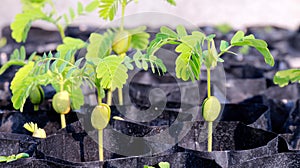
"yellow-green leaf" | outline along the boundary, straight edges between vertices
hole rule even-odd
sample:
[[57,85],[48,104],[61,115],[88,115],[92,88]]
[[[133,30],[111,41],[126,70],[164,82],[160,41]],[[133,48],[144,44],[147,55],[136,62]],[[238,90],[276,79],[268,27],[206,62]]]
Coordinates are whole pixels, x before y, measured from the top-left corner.
[[12,37],[18,42],[25,42],[27,37],[28,32],[31,25],[31,22],[37,20],[42,19],[46,17],[44,13],[39,9],[33,9],[35,10],[31,10],[25,11],[22,13],[16,15],[14,20],[10,26],[12,30]]

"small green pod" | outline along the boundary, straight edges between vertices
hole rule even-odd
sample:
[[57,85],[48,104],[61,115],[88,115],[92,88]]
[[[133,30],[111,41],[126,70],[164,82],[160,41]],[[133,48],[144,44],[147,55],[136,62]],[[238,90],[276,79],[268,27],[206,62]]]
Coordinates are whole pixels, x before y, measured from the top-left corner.
[[130,46],[131,42],[131,34],[127,31],[124,30],[122,31],[117,32],[117,33],[114,39],[112,47],[113,51],[117,54],[120,55],[127,52]]
[[202,115],[205,120],[209,122],[212,122],[216,120],[219,115],[221,110],[221,106],[220,102],[216,97],[212,96],[209,96],[211,97],[205,99],[203,104],[202,107]]
[[41,86],[39,85],[35,87],[31,90],[29,97],[31,102],[31,103],[35,105],[39,105],[44,99],[44,92]]
[[69,94],[67,91],[61,91],[63,92],[59,92],[55,94],[52,101],[52,105],[55,111],[60,114],[66,114],[70,112],[70,103],[71,105]]
[[111,109],[110,108],[107,104],[101,103],[101,104],[95,107],[92,112],[91,116],[91,120],[92,126],[96,129],[101,130],[105,128],[109,122],[111,113]]

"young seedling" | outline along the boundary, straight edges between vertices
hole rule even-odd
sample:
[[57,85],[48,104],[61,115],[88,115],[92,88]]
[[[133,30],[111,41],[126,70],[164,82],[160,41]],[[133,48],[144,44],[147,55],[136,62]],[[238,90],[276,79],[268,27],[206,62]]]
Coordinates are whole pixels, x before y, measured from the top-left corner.
[[4,156],[0,156],[0,164],[2,162],[6,162],[6,163],[10,162],[23,158],[29,158],[29,154],[25,153],[20,153],[16,155]]
[[[10,60],[3,65],[0,69],[0,75],[2,75],[10,66],[14,65],[19,66],[23,66],[27,64],[26,57],[26,51],[24,46],[21,46],[20,49],[15,49],[11,55],[10,56]],[[39,109],[39,105],[43,102],[44,98],[44,92],[41,86],[39,85],[38,85],[34,87],[30,93],[29,97],[31,102],[34,106],[34,111],[36,111]],[[37,53],[32,53],[29,58],[28,60],[31,61],[37,60],[41,58],[35,54]]]
[[107,125],[108,124],[110,119],[111,113],[110,107],[106,104],[100,102],[99,105],[96,106],[92,112],[91,118],[91,122],[93,127],[98,130],[98,140],[99,160],[102,161],[104,160],[103,147],[103,130]]
[[72,54],[71,50],[65,55],[60,55],[60,53],[56,53],[54,56],[51,52],[47,55],[48,54],[44,54],[40,60],[34,62],[29,60],[29,62],[21,68],[17,72],[11,83],[12,97],[12,101],[15,109],[19,109],[22,111],[26,100],[29,96],[31,91],[34,87],[41,86],[45,86],[49,84],[53,86],[57,93],[53,98],[52,104],[55,111],[60,114],[61,118],[61,125],[63,129],[66,125],[65,118],[65,114],[69,113],[71,106],[73,110],[74,109],[79,109],[84,102],[84,98],[80,86],[85,78],[84,76],[85,64],[81,67],[80,65],[83,59],[77,60],[74,64],[70,62]]
[[[156,38],[151,42],[149,48],[148,46],[147,53],[150,54],[155,53],[159,48],[166,44],[173,44],[177,45],[175,51],[180,53],[176,60],[176,76],[184,80],[185,81],[191,79],[192,81],[200,79],[200,70],[203,64],[206,66],[207,74],[207,91],[208,97],[204,101],[202,105],[202,115],[204,119],[208,122],[208,151],[211,152],[212,150],[212,133],[213,123],[218,117],[220,113],[221,109],[220,101],[215,97],[211,95],[211,76],[210,72],[212,68],[216,67],[218,62],[225,62],[220,57],[225,53],[229,53],[236,54],[229,50],[233,47],[239,47],[249,45],[247,46],[253,47],[261,53],[264,57],[265,62],[271,66],[275,65],[273,57],[270,52],[265,41],[255,38],[253,34],[245,36],[244,32],[239,31],[231,38],[230,44],[222,39],[219,49],[220,51],[218,52],[215,46],[214,37],[216,36],[213,34],[207,36],[201,32],[197,31],[193,31],[190,35],[183,26],[179,26],[176,28],[176,32],[168,28],[163,26],[158,34],[156,34]],[[204,47],[205,43],[208,46]]]
[[[77,11],[70,7],[68,14],[58,15],[57,11],[54,4],[52,0],[22,0],[22,13],[16,15],[14,20],[11,25],[12,33],[12,37],[18,42],[25,42],[27,38],[28,33],[31,27],[32,22],[39,20],[42,20],[55,25],[60,34],[63,44],[58,45],[57,50],[64,56],[71,50],[75,51],[86,47],[86,43],[82,40],[70,37],[65,37],[65,29],[76,17],[93,11],[97,8],[99,4],[98,0],[94,0],[85,6],[80,2],[77,3]],[[0,70],[0,75],[8,68],[12,65],[16,65],[23,66],[27,64],[26,57],[26,52],[23,46],[19,50],[15,50],[11,56],[9,61],[2,66]],[[40,85],[32,87],[29,98],[34,105],[34,110],[37,111],[38,109],[38,105],[43,101],[44,97],[44,92]],[[28,62],[35,61],[36,55],[34,52],[29,58]],[[50,8],[50,12],[47,12],[46,8]],[[74,62],[73,54],[72,56],[71,62]]]
[[[95,86],[98,94],[98,104],[93,111],[91,119],[93,127],[94,127],[98,130],[99,160],[103,162],[103,130],[106,126],[110,118],[110,107],[112,100],[112,91],[118,88],[119,96],[119,104],[123,104],[122,88],[128,77],[127,73],[128,69],[132,70],[134,68],[132,64],[134,61],[139,68],[148,69],[148,62],[155,73],[155,67],[159,68],[164,72],[167,70],[160,59],[153,55],[142,54],[141,50],[147,49],[150,35],[144,31],[147,29],[143,26],[133,29],[125,29],[124,25],[125,7],[133,0],[99,0],[99,13],[101,18],[113,20],[120,4],[122,7],[121,27],[114,29],[108,29],[104,34],[92,33],[89,39],[89,43],[87,49],[87,53],[85,57],[88,63],[87,66],[86,75],[90,80],[93,86]],[[137,50],[136,54],[131,58],[126,55],[126,52],[131,48]],[[105,96],[104,89],[108,89],[107,104],[102,103],[102,98]],[[168,0],[168,3],[175,4],[173,0]]]
[[[109,46],[106,50],[102,50],[102,52],[108,54],[112,51],[118,56],[120,60],[124,60],[128,62],[124,65],[128,65],[127,69],[134,69],[130,64],[130,59],[126,56],[126,52],[130,49],[142,50],[146,49],[149,42],[148,39],[151,36],[145,32],[146,28],[144,25],[135,29],[125,29],[124,26],[125,11],[126,7],[129,3],[133,1],[133,0],[100,0],[99,13],[101,18],[108,20],[113,20],[120,5],[122,14],[121,17],[121,23],[120,27],[114,30],[114,32],[107,32],[111,35],[105,37],[110,38],[105,41]],[[108,87],[107,105],[111,105],[112,97],[112,93],[113,89]],[[118,92],[119,104],[123,104],[122,88],[118,88]],[[167,0],[170,4],[175,5],[175,0]],[[143,62],[144,67],[148,67],[147,63]],[[90,38],[91,45],[93,46],[97,45],[92,42]],[[134,0],[137,4],[138,0]],[[140,60],[135,60],[138,62]],[[90,54],[87,55],[91,55],[93,52]],[[126,77],[127,79],[127,74]]]
[[44,129],[38,128],[37,124],[32,122],[28,123],[25,123],[23,127],[27,130],[33,133],[32,136],[38,138],[46,138],[46,133]]
[[[21,0],[22,6],[22,13],[17,14],[11,26],[12,32],[12,37],[18,42],[25,42],[32,23],[33,22],[38,20],[42,20],[52,24],[56,27],[59,32],[62,39],[66,38],[65,37],[65,33],[64,31],[67,25],[68,25],[78,16],[83,15],[87,13],[95,10],[99,4],[97,0],[94,0],[85,6],[80,2],[77,3],[77,11],[70,7],[68,14],[59,15],[55,6],[53,0]],[[48,10],[45,9],[48,8]]]

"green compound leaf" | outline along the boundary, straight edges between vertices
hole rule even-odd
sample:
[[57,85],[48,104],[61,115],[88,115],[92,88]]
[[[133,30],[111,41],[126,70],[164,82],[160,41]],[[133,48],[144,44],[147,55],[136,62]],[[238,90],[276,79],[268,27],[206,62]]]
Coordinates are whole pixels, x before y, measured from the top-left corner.
[[180,39],[181,42],[186,44],[187,45],[192,48],[198,44],[203,44],[203,42],[206,36],[202,32],[194,31],[191,35],[185,36]]
[[160,29],[160,33],[163,34],[167,35],[169,38],[177,38],[178,36],[176,32],[169,28],[165,26],[162,26]]
[[45,5],[47,1],[48,0],[21,0],[22,6],[23,11],[35,9],[39,8],[40,9],[45,6]]
[[86,12],[92,12],[98,8],[99,4],[99,0],[95,0],[93,1],[86,6],[85,9]]
[[81,107],[84,103],[84,96],[82,92],[82,89],[80,87],[76,87],[76,84],[69,84],[67,85],[72,87],[66,87],[68,88],[67,91],[69,92],[71,101],[71,107],[73,110],[77,110],[81,108]]
[[233,37],[232,38],[230,42],[232,44],[238,42],[242,40],[244,36],[244,32],[242,31],[237,31]]
[[244,36],[244,33],[242,31],[238,31],[233,37],[231,40],[231,45],[234,46],[249,46],[253,47],[258,51],[264,56],[264,59],[267,64],[271,66],[274,66],[274,59],[268,48],[268,47],[267,43],[263,40],[259,39],[255,39],[254,35],[252,35]]
[[25,62],[26,56],[26,51],[24,46],[21,46],[20,49],[15,49],[11,55],[10,56],[10,60],[3,65],[2,66],[0,69],[0,75],[4,73],[9,67],[13,65],[23,66],[27,63]]
[[99,11],[100,17],[106,20],[108,20],[108,19],[112,21],[113,20],[118,9],[118,6],[119,0],[100,0],[99,2],[99,6],[100,10]]
[[274,63],[274,59],[268,48],[256,48],[264,57],[264,59],[267,64],[271,66],[274,66],[275,62]]
[[102,35],[97,33],[92,33],[89,39],[90,42],[87,48],[87,52],[86,57],[87,61],[90,61],[94,63],[95,65],[101,59],[109,55],[111,51],[114,35],[112,32],[113,31],[108,30],[107,32]]
[[23,111],[23,107],[25,103],[27,97],[29,96],[31,88],[32,88],[34,84],[32,81],[33,81],[33,77],[30,76],[34,67],[35,62],[30,62],[24,66],[18,70],[18,71],[13,79],[11,83],[10,89],[12,90],[12,95],[13,93],[12,99],[13,105],[15,109],[20,109],[21,113]]
[[77,5],[77,12],[80,16],[83,12],[84,10],[83,4],[80,2],[78,2]]
[[241,41],[235,42],[231,44],[234,46],[241,46],[248,45],[252,47],[259,48],[266,48],[268,47],[267,43],[263,40],[257,39],[241,39]]
[[131,45],[130,47],[138,50],[142,50],[146,49],[149,43],[150,34],[144,31],[148,28],[145,26],[140,26],[140,27],[133,29],[127,31],[131,34]]
[[75,19],[75,12],[73,8],[69,8],[69,15],[72,21],[73,20]]
[[134,68],[132,64],[131,65],[132,59],[130,57],[126,56],[125,57],[123,62],[126,67],[130,70],[133,70]]
[[80,39],[69,37],[65,37],[63,40],[63,44],[58,45],[57,50],[58,51],[59,51],[61,56],[68,55],[66,54],[70,51],[76,51],[80,49],[84,48],[88,45],[85,42]]
[[101,86],[105,89],[109,89],[110,87],[113,91],[116,88],[122,88],[124,84],[125,84],[128,77],[127,72],[128,69],[127,69],[125,65],[122,64],[124,58],[112,55],[111,55],[100,60],[96,69],[97,77],[99,79],[101,79]]
[[175,72],[176,70],[176,76],[177,78],[181,78],[182,80],[187,81],[188,79],[192,79],[190,80],[194,81],[196,77],[196,79],[199,79],[199,74],[195,74],[193,73],[198,71],[194,69],[198,68],[197,67],[198,62],[197,59],[194,61],[197,61],[197,63],[194,63],[194,65],[192,59],[191,61],[192,53],[184,52],[186,53],[181,53],[177,58],[175,63],[176,65]]
[[143,54],[140,50],[136,50],[138,51],[134,54],[133,59],[137,67],[146,70],[148,70],[149,67],[148,62],[150,65],[150,67],[153,73],[157,72],[160,76],[162,74],[160,73],[165,73],[167,69],[166,68],[162,61],[162,60],[157,57],[153,55],[150,56],[146,54]]
[[22,66],[26,64],[24,61],[18,60],[11,60],[7,62],[3,65],[2,66],[0,69],[0,75],[1,75],[11,66],[15,65]]
[[221,40],[220,49],[220,51],[227,51],[225,50],[229,47],[229,43],[227,41]]
[[180,25],[176,27],[176,30],[179,38],[183,37],[188,35],[186,30],[184,26]]
[[289,84],[289,82],[295,83],[296,82],[300,83],[300,69],[290,69],[286,70],[278,71],[275,75],[273,79],[273,82],[281,87],[283,87]]
[[32,10],[28,10],[16,15],[14,20],[10,27],[11,27],[12,31],[12,36],[18,43],[23,42],[25,42],[31,25],[31,22],[36,20],[46,18],[47,16],[40,10],[42,9],[36,9]]

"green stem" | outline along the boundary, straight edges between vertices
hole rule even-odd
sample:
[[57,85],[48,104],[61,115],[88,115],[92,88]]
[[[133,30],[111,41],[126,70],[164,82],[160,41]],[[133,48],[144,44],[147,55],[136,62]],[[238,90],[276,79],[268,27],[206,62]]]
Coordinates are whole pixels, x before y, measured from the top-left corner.
[[211,95],[211,77],[210,68],[207,68],[207,89],[208,99]]
[[66,127],[66,123],[65,116],[64,114],[60,114],[61,122],[61,128],[65,128]]
[[118,92],[119,104],[122,105],[123,105],[123,97],[122,88],[118,88]]
[[[65,128],[66,126],[66,122],[65,115],[64,114],[60,114],[61,122],[61,128]],[[64,89],[63,86],[64,88],[64,84],[63,77],[60,73],[60,80],[61,78],[60,85],[60,91],[61,93]]]
[[38,111],[39,109],[39,105],[34,105],[34,111]]
[[58,29],[59,32],[62,40],[65,38],[64,28],[60,25],[59,24],[55,24]]
[[213,122],[208,122],[208,152],[211,152],[212,150],[212,138],[213,128],[212,130],[213,126]]
[[122,3],[122,10],[121,23],[120,30],[123,31],[124,29],[124,22],[125,12],[126,4],[127,4],[126,0],[123,0]]
[[58,75],[60,76],[60,91],[61,93],[64,89],[64,82],[62,74]]
[[101,94],[101,89],[99,88],[97,88],[98,97],[97,95],[98,103],[98,105],[101,105],[102,101]]
[[[212,150],[212,128],[213,122],[209,121],[208,124],[208,152],[211,152]],[[211,97],[211,79],[210,68],[207,68],[207,88],[208,98]]]
[[228,47],[223,51],[219,53],[217,57],[221,57],[224,53],[229,52],[227,51],[233,47],[231,44],[229,47]]
[[104,161],[104,155],[103,152],[104,154],[103,149],[103,130],[98,130],[98,141],[99,155],[99,161]]
[[107,104],[110,106],[112,103],[112,91],[113,90],[109,89],[107,95]]
[[36,63],[45,63],[49,60],[56,60],[61,61],[72,67],[77,67],[75,68],[81,69],[79,68],[72,63],[63,59],[59,58],[52,57],[54,58],[47,58],[36,61]]

